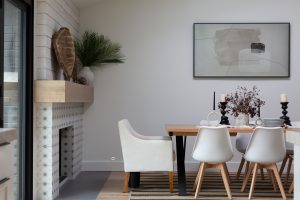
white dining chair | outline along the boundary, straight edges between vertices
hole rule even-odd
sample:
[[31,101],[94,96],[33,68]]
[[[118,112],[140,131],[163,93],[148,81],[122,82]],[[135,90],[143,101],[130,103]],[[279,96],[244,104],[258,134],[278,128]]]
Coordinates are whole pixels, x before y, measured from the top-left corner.
[[288,182],[289,177],[291,172],[292,162],[293,162],[294,148],[294,144],[289,142],[286,142],[286,155],[283,161],[282,162],[279,172],[280,176],[282,176],[284,170],[287,163],[288,163],[287,169],[286,172],[285,180],[284,184],[287,184]]
[[[245,160],[244,155],[246,151],[248,144],[251,138],[251,134],[247,133],[237,133],[236,138],[236,150],[242,154],[242,157],[239,166],[236,176],[236,179],[239,179],[240,176],[242,171],[245,164]],[[247,174],[249,167],[250,162],[248,160],[246,163],[245,174]],[[261,171],[261,178],[264,179],[264,173],[262,168]]]
[[145,136],[138,133],[134,130],[127,119],[123,119],[118,122],[119,131],[121,143],[124,164],[125,178],[123,187],[122,191],[127,193],[128,189],[128,183],[130,176],[130,172],[168,172],[169,178],[169,188],[170,192],[173,192],[173,146],[171,137],[167,136]]
[[[253,172],[252,180],[249,195],[249,199],[253,198],[252,197],[255,185],[257,172],[258,169],[266,168],[269,174],[274,173],[275,177],[281,193],[283,199],[286,199],[285,191],[284,190],[280,177],[276,164],[277,162],[281,162],[284,158],[286,154],[285,137],[282,127],[257,127],[254,131],[251,138],[244,156],[246,161],[250,161],[250,166],[246,176],[243,182],[243,185],[241,191],[244,191],[251,173]],[[273,181],[273,186],[275,184]]]
[[[242,156],[240,164],[236,175],[236,179],[239,179],[240,176],[245,163],[245,160],[244,155],[246,151],[246,149],[250,140],[251,136],[251,134],[245,133],[237,133],[236,138],[236,150],[242,154]],[[249,166],[249,164],[251,163],[247,162],[246,163],[245,175],[247,173]]]
[[197,174],[196,181],[195,179],[194,189],[196,189],[195,196],[196,199],[200,190],[205,170],[205,169],[210,168],[215,168],[220,170],[228,197],[230,200],[232,197],[229,184],[230,180],[228,171],[226,166],[226,162],[232,159],[233,155],[233,151],[232,147],[229,133],[227,128],[223,126],[219,127],[212,127],[202,126],[199,130],[195,143],[192,155],[193,159],[201,162],[200,168]]

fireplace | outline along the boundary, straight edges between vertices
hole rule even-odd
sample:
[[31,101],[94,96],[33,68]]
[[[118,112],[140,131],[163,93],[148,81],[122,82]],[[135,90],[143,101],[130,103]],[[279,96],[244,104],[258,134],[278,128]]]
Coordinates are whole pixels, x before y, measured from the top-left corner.
[[37,150],[37,177],[38,199],[49,200],[55,199],[58,196],[60,187],[65,181],[74,179],[81,171],[82,152],[82,136],[83,104],[79,103],[39,103],[35,105],[36,117],[36,131],[38,143]]
[[72,152],[73,146],[74,130],[73,126],[69,126],[61,129],[59,129],[59,181],[60,183],[73,174],[69,173],[72,171],[72,163],[73,157]]

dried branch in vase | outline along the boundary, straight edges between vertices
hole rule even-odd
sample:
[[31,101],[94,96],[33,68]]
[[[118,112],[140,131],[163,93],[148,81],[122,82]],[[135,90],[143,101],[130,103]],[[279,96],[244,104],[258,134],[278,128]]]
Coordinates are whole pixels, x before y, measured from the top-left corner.
[[253,86],[252,90],[248,90],[246,87],[238,86],[236,92],[229,94],[226,96],[226,100],[228,103],[226,112],[236,117],[241,113],[242,113],[249,115],[252,119],[255,115],[260,116],[260,108],[265,105],[265,101],[263,101],[259,98],[259,94],[260,90],[255,86]]

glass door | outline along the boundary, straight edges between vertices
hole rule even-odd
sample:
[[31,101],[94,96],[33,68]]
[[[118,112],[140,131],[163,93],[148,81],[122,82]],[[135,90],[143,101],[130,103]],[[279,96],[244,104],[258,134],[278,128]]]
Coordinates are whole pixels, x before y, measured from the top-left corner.
[[[1,56],[0,60],[1,70],[0,72],[1,76],[0,80],[1,86],[0,117],[0,127],[5,128],[14,128],[17,132],[17,138],[10,142],[11,152],[6,156],[11,156],[6,160],[12,160],[11,176],[10,179],[12,183],[11,185],[12,189],[7,190],[11,192],[9,200],[13,199],[20,200],[25,199],[26,195],[26,184],[29,179],[28,185],[32,186],[32,173],[28,172],[28,167],[32,167],[32,61],[31,40],[32,36],[28,35],[33,33],[30,30],[31,25],[29,11],[30,6],[25,1],[19,0],[1,0],[1,47]],[[30,195],[26,197],[32,196],[32,187],[31,190]]]
[[13,157],[13,176],[11,179],[13,184],[12,188],[13,194],[13,198],[16,199],[19,197],[19,182],[20,160],[19,151],[21,146],[20,141],[20,134],[22,127],[22,122],[20,117],[22,116],[22,99],[21,99],[23,91],[22,86],[23,88],[23,79],[22,75],[24,68],[23,48],[24,48],[23,34],[22,30],[24,25],[23,21],[23,15],[22,10],[15,5],[11,2],[5,0],[4,5],[4,73],[4,98],[3,107],[4,112],[3,127],[8,128],[16,128],[18,132],[17,139],[10,144],[13,145],[12,153]]

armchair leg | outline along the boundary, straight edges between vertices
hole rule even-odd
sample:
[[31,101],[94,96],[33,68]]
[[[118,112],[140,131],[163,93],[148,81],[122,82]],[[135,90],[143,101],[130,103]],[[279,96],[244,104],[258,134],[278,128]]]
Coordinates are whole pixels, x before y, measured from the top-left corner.
[[173,171],[169,171],[171,172],[168,172],[169,180],[169,189],[170,193],[173,193],[174,191],[174,187],[173,183],[174,175]]
[[123,193],[127,193],[128,191],[128,184],[130,176],[130,172],[125,172],[125,178],[122,190]]

